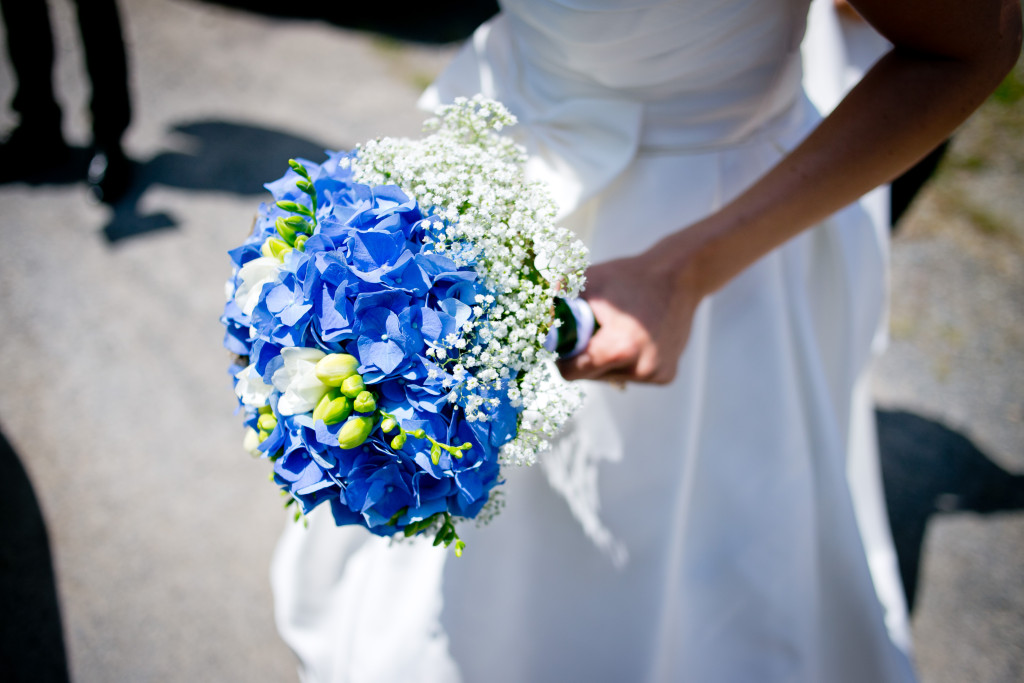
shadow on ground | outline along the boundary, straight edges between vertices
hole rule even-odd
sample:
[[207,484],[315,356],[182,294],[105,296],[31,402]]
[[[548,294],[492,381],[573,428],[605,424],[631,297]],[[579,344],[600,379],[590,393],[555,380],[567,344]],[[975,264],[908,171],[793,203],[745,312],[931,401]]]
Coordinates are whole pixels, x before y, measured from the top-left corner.
[[30,682],[59,682],[68,680],[68,671],[59,609],[48,539],[43,517],[28,477],[17,455],[4,435],[0,431],[0,606],[0,680],[11,683]]
[[467,38],[475,28],[498,11],[497,0],[448,0],[434,4],[411,0],[395,0],[385,3],[318,2],[300,3],[283,3],[278,0],[206,0],[207,2],[281,18],[318,19],[346,28],[370,32],[401,40],[433,44],[449,43]]
[[285,175],[288,158],[299,157],[318,162],[325,158],[326,146],[311,140],[274,130],[244,124],[221,121],[198,121],[176,125],[173,130],[180,136],[184,135],[188,152],[165,152],[144,163],[136,163],[133,183],[126,196],[114,205],[111,220],[103,229],[104,236],[112,243],[133,236],[176,227],[175,219],[164,213],[145,214],[140,209],[140,198],[150,187],[161,186],[198,192],[225,193],[256,197],[267,195],[263,184]]
[[[101,231],[109,243],[114,243],[127,238],[178,227],[175,218],[163,212],[144,213],[140,200],[151,187],[160,186],[196,192],[226,193],[256,198],[268,196],[263,184],[285,175],[288,158],[301,157],[317,162],[325,158],[326,145],[279,131],[240,123],[208,120],[184,123],[174,126],[173,131],[187,151],[166,151],[147,161],[133,161],[132,182],[125,195],[112,205],[111,217]],[[90,150],[73,148],[69,162],[46,173],[20,180],[31,185],[67,185],[84,183]]]
[[929,519],[935,514],[961,512],[988,513],[1024,509],[1024,476],[1011,474],[997,465],[968,438],[938,422],[909,412],[879,410],[877,414],[882,471],[887,505],[908,605],[914,607],[923,540]]

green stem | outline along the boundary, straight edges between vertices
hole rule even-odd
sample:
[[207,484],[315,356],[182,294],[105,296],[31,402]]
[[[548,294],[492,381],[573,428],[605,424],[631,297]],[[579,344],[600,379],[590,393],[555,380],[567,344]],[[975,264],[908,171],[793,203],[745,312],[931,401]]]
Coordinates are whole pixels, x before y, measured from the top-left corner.
[[409,431],[402,427],[395,416],[382,410],[378,410],[383,419],[391,418],[398,426],[399,434],[406,437],[410,436],[420,439],[427,439],[431,445],[431,460],[434,465],[439,465],[440,454],[442,450],[447,451],[453,458],[460,459],[464,456],[463,451],[472,449],[472,444],[468,442],[462,444],[458,446],[454,446],[439,442],[429,435],[428,435],[421,429]]
[[[318,208],[318,201],[315,187],[308,171],[302,163],[294,159],[289,159],[288,164],[301,178],[297,183],[297,187],[310,198],[311,208],[296,202],[287,200],[278,201],[275,205],[294,216],[283,219],[291,229],[309,235],[313,234],[317,225],[316,213]],[[305,242],[296,245],[296,239],[294,235],[289,236],[290,230],[283,230],[279,223],[279,231],[287,241],[301,251]]]

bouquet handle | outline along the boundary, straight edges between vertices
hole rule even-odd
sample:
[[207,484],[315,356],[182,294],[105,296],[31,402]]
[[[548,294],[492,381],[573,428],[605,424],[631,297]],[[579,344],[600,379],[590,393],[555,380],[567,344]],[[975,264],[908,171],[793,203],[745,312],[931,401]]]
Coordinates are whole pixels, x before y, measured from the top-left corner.
[[587,301],[581,298],[567,298],[557,297],[554,303],[554,316],[561,324],[550,328],[544,344],[544,349],[557,353],[560,358],[572,358],[584,350],[599,326]]

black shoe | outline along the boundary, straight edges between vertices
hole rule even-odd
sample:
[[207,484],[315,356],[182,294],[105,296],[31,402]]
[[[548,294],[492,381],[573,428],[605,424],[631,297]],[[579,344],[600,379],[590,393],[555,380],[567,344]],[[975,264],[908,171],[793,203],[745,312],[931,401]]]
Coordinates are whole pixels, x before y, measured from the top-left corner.
[[98,200],[108,204],[113,204],[123,197],[130,187],[133,173],[133,164],[125,155],[119,146],[107,148],[97,148],[88,168],[87,177],[91,191]]
[[71,151],[65,142],[59,129],[42,129],[28,125],[19,125],[0,146],[0,184],[15,181],[36,181],[43,180],[65,169],[71,157]]

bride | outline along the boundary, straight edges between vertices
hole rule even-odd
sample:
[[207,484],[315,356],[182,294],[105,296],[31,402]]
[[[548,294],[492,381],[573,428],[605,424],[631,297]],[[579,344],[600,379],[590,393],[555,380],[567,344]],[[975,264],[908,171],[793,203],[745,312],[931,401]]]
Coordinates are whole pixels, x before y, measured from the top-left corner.
[[299,658],[304,681],[757,681],[913,681],[906,625],[877,479],[853,506],[846,463],[871,461],[875,445],[865,376],[885,304],[886,235],[873,229],[855,199],[915,163],[977,107],[1013,64],[1020,49],[1021,19],[1017,0],[861,0],[850,3],[895,46],[823,122],[801,92],[799,50],[809,0],[506,0],[499,15],[481,27],[423,100],[426,106],[479,92],[503,102],[521,121],[514,132],[532,155],[529,171],[553,187],[563,223],[587,241],[594,259],[585,293],[601,326],[583,353],[562,365],[564,378],[586,383],[587,402],[572,427],[538,467],[508,472],[507,507],[489,527],[464,535],[468,548],[459,560],[424,543],[393,545],[358,528],[335,528],[329,514],[312,513],[308,530],[296,524],[281,539],[272,570],[279,629]]

